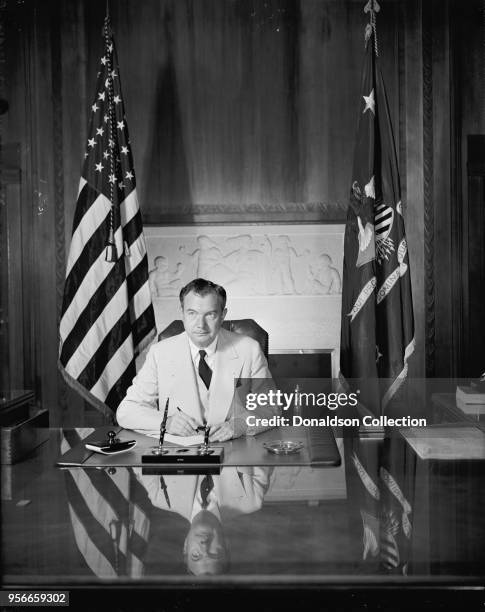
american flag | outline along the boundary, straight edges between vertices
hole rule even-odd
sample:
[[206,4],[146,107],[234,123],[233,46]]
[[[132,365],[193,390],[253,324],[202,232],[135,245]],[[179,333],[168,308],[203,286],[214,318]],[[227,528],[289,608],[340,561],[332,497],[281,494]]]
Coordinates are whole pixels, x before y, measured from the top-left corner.
[[108,16],[103,28],[104,50],[100,61],[95,98],[90,110],[89,132],[74,219],[68,260],[60,325],[60,346],[59,367],[66,381],[90,403],[108,416],[112,416],[136,373],[135,358],[151,341],[155,333],[155,321],[148,281],[148,265],[141,217],[137,196],[133,159],[123,101],[115,46]]
[[[95,575],[104,578],[113,578],[119,576],[138,578],[145,574],[145,557],[150,534],[152,506],[145,489],[139,482],[131,468],[119,468],[110,471],[106,470],[73,468],[64,470],[69,515],[76,544],[85,563]],[[94,430],[81,428],[61,431],[61,452],[64,453],[74,446],[81,444],[83,439]]]
[[[360,404],[374,415],[393,414],[406,409],[404,401],[398,402],[398,392],[407,375],[409,358],[414,349],[414,323],[408,253],[403,214],[397,158],[385,86],[379,66],[375,16],[379,9],[377,0],[370,0],[364,10],[370,13],[370,22],[366,28],[366,44],[359,111],[360,115],[354,157],[352,180],[344,243],[344,250],[340,368],[341,378],[348,387],[359,391]],[[391,464],[389,451],[392,440],[361,440],[357,434],[351,441],[350,465],[354,471],[363,529],[363,558],[377,559],[385,571],[406,571],[406,553],[411,536],[410,505],[403,491],[404,472],[396,461]]]

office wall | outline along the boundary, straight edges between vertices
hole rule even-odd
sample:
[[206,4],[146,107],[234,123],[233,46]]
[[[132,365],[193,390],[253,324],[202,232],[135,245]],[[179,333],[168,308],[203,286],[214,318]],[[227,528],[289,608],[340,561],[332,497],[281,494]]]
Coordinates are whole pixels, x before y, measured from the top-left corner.
[[[172,223],[310,222],[328,224],[344,220],[350,177],[363,51],[364,2],[350,1],[284,0],[268,2],[123,0],[112,4],[112,21],[116,40],[142,210],[145,220],[160,226]],[[35,388],[40,402],[51,410],[52,424],[82,424],[84,408],[57,376],[57,330],[65,266],[81,164],[101,42],[104,3],[77,0],[40,2],[32,0],[21,3],[7,1],[3,10],[3,50],[6,73],[5,91],[11,107],[5,117],[2,144],[14,145],[7,164],[18,169],[18,206],[8,205],[10,223],[20,229],[21,241],[14,241],[12,256],[21,257],[22,312],[11,299],[9,326],[19,330],[25,386]],[[456,309],[461,299],[461,279],[454,257],[464,237],[454,218],[463,188],[456,171],[461,158],[461,106],[458,102],[479,83],[475,72],[456,89],[456,49],[465,44],[479,46],[483,34],[481,26],[471,30],[472,40],[462,40],[452,21],[462,19],[454,2],[383,2],[378,18],[379,48],[397,139],[411,259],[417,347],[410,374],[450,375],[459,365],[459,336]],[[465,19],[476,22],[483,8],[474,1]]]

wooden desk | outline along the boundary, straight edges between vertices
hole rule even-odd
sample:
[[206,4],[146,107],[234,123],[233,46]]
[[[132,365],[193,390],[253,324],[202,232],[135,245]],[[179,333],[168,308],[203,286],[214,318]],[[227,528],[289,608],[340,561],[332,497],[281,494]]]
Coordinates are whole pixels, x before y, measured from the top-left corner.
[[[302,466],[337,467],[342,463],[333,432],[331,428],[282,427],[273,429],[255,436],[244,436],[228,442],[213,444],[224,447],[223,466]],[[150,454],[150,449],[158,444],[159,440],[117,427],[104,427],[96,430],[80,445],[59,458],[57,463],[61,466],[104,467],[108,466],[121,467],[150,466],[142,463],[142,454]],[[116,455],[108,456],[85,449],[84,443],[93,440],[105,439],[110,429],[117,432],[117,437],[121,440],[137,440],[137,445],[132,450]],[[287,455],[273,455],[264,448],[263,443],[281,439],[289,439],[302,442],[304,446],[299,453]]]
[[439,423],[460,423],[467,422],[484,430],[485,430],[485,415],[479,415],[477,416],[465,413],[457,406],[456,402],[455,395],[451,393],[434,393],[431,397],[433,409],[434,422]]
[[[71,590],[71,599],[78,601],[73,585],[96,588],[93,598],[97,602],[105,590],[117,585],[144,598],[145,592],[136,589],[152,589],[160,599],[172,588],[178,591],[212,589],[212,601],[225,589],[238,589],[238,596],[245,589],[288,588],[339,589],[339,602],[344,590],[391,584],[400,589],[423,584],[461,586],[483,584],[485,579],[485,535],[481,462],[473,473],[457,474],[455,465],[437,467],[408,456],[405,463],[409,479],[409,489],[417,492],[413,499],[405,493],[411,504],[412,547],[408,575],[383,575],[372,557],[363,560],[362,516],[349,494],[330,500],[324,500],[325,479],[310,479],[314,486],[311,498],[321,500],[318,506],[305,503],[305,498],[285,497],[280,491],[291,491],[297,477],[314,469],[310,466],[223,466],[219,489],[229,499],[219,499],[220,519],[231,560],[227,575],[190,576],[184,564],[183,549],[192,518],[191,510],[200,475],[176,475],[165,476],[143,475],[141,469],[121,466],[99,466],[95,469],[55,467],[66,432],[51,429],[42,473],[36,473],[11,500],[2,500],[2,588],[65,588]],[[402,446],[395,459],[402,462]],[[320,475],[331,474],[333,470],[322,469]],[[277,484],[279,495],[270,495]],[[165,487],[170,504],[164,494]]]

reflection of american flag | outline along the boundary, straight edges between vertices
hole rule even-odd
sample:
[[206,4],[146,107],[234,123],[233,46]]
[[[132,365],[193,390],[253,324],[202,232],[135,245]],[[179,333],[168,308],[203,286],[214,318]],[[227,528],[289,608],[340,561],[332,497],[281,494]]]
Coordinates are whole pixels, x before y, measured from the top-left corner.
[[[144,488],[138,481],[131,468],[118,468],[109,473],[105,470],[76,468],[71,470],[65,470],[65,481],[71,522],[77,546],[85,562],[94,574],[103,578],[120,576],[139,577],[144,574],[145,556],[150,529],[151,504]],[[76,430],[64,430],[62,434],[61,451],[66,452],[94,430],[90,429],[78,429]]]
[[[112,416],[135,374],[135,358],[151,340],[155,332],[154,315],[148,283],[148,266],[141,217],[137,197],[133,161],[125,114],[114,42],[107,18],[104,27],[104,52],[100,62],[95,100],[90,110],[89,135],[73,224],[72,237],[67,265],[60,329],[60,368],[67,382],[105,414]],[[117,248],[112,261],[106,261],[107,244],[113,241]]]

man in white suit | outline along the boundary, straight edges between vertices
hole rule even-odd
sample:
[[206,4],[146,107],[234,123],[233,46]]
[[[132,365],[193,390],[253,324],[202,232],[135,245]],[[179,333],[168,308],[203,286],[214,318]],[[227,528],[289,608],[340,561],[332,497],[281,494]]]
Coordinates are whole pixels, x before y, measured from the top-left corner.
[[229,550],[224,535],[224,524],[243,514],[254,513],[261,509],[265,495],[269,487],[273,468],[253,466],[240,466],[238,467],[224,467],[219,475],[171,475],[159,476],[143,475],[139,469],[135,469],[136,476],[146,489],[150,500],[154,506],[166,511],[176,513],[185,518],[190,524],[185,540],[183,550],[185,563],[188,571],[196,575],[207,574],[219,574],[227,571],[229,562]]
[[[226,315],[226,293],[224,288],[204,279],[194,279],[180,291],[180,297],[185,332],[154,344],[148,352],[145,362],[118,408],[116,415],[118,422],[122,427],[148,433],[159,432],[167,397],[169,401],[167,428],[168,433],[183,436],[194,435],[199,427],[210,426],[210,440],[222,442],[246,434],[257,434],[262,428],[248,428],[246,417],[254,413],[247,410],[237,391],[237,380],[246,379],[271,379],[266,359],[258,342],[246,336],[230,332],[221,327]],[[256,411],[258,416],[271,417],[277,412],[275,408],[267,407]]]

